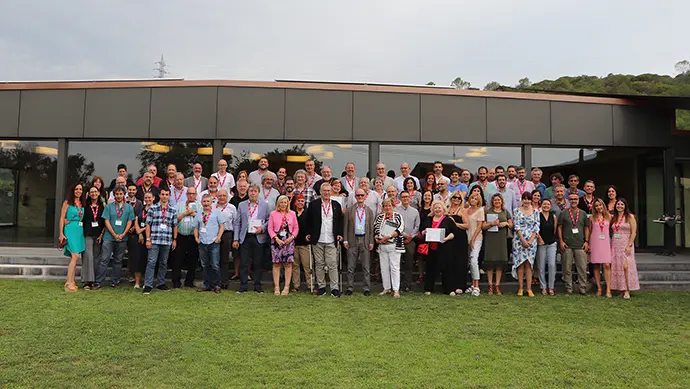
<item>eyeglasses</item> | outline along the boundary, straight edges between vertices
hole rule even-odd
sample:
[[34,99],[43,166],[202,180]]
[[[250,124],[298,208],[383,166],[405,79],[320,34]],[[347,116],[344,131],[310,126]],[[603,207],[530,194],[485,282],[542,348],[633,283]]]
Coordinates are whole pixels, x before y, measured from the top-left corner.
[[453,197],[452,198],[452,199],[456,200],[460,200],[463,198],[455,196]]
[[356,194],[355,197],[365,197],[365,195],[363,194]]

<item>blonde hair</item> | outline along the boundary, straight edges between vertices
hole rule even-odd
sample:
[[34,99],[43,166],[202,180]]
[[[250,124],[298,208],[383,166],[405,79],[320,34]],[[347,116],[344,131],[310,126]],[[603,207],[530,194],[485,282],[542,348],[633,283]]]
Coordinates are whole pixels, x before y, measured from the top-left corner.
[[432,201],[430,209],[431,209],[432,213],[433,213],[434,206],[438,204],[438,205],[442,206],[444,212],[442,213],[446,214],[448,211],[444,201],[440,200],[437,199]]
[[457,190],[453,192],[452,191],[450,198],[451,196],[451,199],[456,196],[460,197],[460,203],[461,207],[463,207],[465,202],[461,191]]
[[477,198],[478,204],[477,206],[480,207],[482,206],[482,199],[481,195],[477,192],[473,192],[469,197],[467,201],[468,204],[471,208],[472,204],[471,201],[473,198]]
[[393,199],[389,198],[387,198],[383,200],[381,204],[382,208],[386,205],[392,205],[390,206],[395,207],[395,203],[394,203]]
[[594,202],[592,208],[592,218],[595,219],[600,215],[596,212],[596,207],[597,203],[601,203],[602,207],[603,210],[601,214],[604,218],[606,220],[610,220],[611,216],[608,210],[607,206],[601,198],[597,198]]
[[290,210],[289,204],[290,202],[288,197],[284,195],[281,195],[277,198],[276,203],[276,211],[280,211],[279,207],[281,202],[284,200],[286,202],[285,211],[287,212],[291,211]]
[[504,210],[505,208],[505,202],[503,198],[500,193],[496,193],[492,195],[490,201],[491,199],[490,204],[486,204],[489,209],[493,209],[493,202],[496,197],[500,198],[501,202],[501,209]]

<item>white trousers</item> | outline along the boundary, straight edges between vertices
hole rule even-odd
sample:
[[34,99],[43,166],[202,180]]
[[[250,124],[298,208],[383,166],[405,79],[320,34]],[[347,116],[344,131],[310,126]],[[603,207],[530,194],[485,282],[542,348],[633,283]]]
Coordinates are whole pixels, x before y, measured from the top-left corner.
[[480,280],[480,275],[478,261],[483,242],[481,238],[475,241],[473,248],[469,249],[469,255],[470,269],[472,280]]
[[378,250],[379,254],[381,274],[384,290],[388,290],[399,291],[400,285],[400,262],[401,254],[395,251],[395,244],[384,244],[379,246]]

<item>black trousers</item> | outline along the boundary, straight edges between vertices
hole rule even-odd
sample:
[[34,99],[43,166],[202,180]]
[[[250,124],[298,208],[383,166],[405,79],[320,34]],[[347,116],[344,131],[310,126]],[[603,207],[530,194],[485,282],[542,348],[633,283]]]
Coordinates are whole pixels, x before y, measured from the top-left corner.
[[265,251],[265,245],[258,242],[255,234],[247,234],[244,241],[240,247],[240,255],[241,259],[240,266],[240,291],[247,291],[248,275],[248,269],[250,264],[252,264],[253,274],[254,290],[258,291],[262,291],[261,280],[263,263],[263,259]]
[[172,251],[172,260],[171,264],[172,280],[173,287],[177,287],[181,286],[181,271],[183,267],[188,270],[184,282],[185,286],[193,286],[197,266],[199,258],[198,246],[193,235],[186,235],[178,234],[176,249]]
[[221,281],[221,285],[227,285],[229,281],[230,277],[230,272],[231,254],[233,239],[233,231],[224,231],[221,238],[220,247],[220,259]]
[[429,249],[428,254],[425,259],[426,261],[424,281],[424,292],[433,292],[438,274],[441,270],[441,264],[442,259],[439,254],[439,250],[433,250]]

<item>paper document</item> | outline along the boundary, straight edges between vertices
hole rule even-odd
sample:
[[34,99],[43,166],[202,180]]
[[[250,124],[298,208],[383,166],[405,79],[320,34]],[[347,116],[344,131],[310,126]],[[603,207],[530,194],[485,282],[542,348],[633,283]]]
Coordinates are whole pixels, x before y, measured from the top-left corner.
[[[489,223],[491,223],[498,219],[498,214],[487,214],[486,217],[486,221]],[[486,231],[493,232],[497,232],[499,231],[499,227],[497,226],[492,226]]]
[[256,233],[257,227],[261,227],[262,225],[262,221],[257,219],[250,219],[248,225],[248,233]]
[[385,222],[384,222],[380,230],[380,237],[385,236],[391,236],[396,230],[396,228],[392,226],[391,226]]
[[442,242],[445,237],[445,228],[427,228],[426,231],[426,242]]

